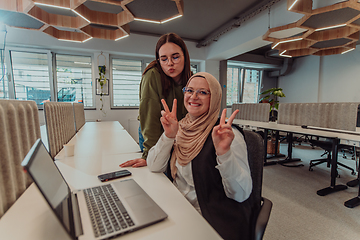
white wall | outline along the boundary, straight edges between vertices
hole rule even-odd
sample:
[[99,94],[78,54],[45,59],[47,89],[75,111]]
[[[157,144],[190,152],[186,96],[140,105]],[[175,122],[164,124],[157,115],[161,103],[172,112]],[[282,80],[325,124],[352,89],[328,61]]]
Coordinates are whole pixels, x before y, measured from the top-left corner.
[[360,50],[358,47],[356,50],[343,54],[333,55],[320,57],[316,56],[308,56],[296,59],[293,65],[292,72],[285,76],[279,78],[279,87],[283,88],[286,98],[280,99],[280,102],[360,102],[360,70],[359,66],[360,60]]
[[278,77],[270,77],[268,76],[268,72],[264,71],[263,74],[260,88],[259,92],[262,92],[270,88],[277,87],[278,83]]
[[360,69],[359,65],[360,61],[360,50],[358,45],[357,48],[353,51],[343,54],[327,56],[322,58],[322,64],[321,72],[319,102],[360,102]]

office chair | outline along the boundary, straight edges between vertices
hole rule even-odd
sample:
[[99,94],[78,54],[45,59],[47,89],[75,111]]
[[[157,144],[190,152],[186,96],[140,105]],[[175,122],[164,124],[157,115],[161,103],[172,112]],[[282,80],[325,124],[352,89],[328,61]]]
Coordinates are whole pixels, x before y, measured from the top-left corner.
[[[327,163],[327,167],[330,167],[331,163],[332,144],[331,141],[325,140],[326,141],[320,140],[316,140],[310,139],[309,141],[312,146],[316,146],[321,148],[326,151],[320,156],[328,155],[327,156],[326,158],[315,159],[310,161],[309,167],[309,171],[313,171],[313,167],[320,164],[325,163]],[[350,170],[352,175],[355,175],[356,173],[354,169],[342,163],[338,162],[337,161],[337,165],[341,166],[349,170]],[[338,149],[345,149],[349,148],[349,146],[340,144],[339,146],[338,144]]]
[[257,133],[247,130],[243,130],[244,134],[245,141],[247,145],[248,157],[249,164],[253,185],[253,189],[250,198],[252,198],[254,203],[252,217],[251,221],[253,237],[252,235],[252,240],[261,240],[263,237],[270,215],[272,207],[272,202],[266,198],[262,197],[262,182],[263,176],[264,152],[265,151],[263,138]]
[[84,125],[86,120],[85,119],[84,104],[82,103],[73,103],[72,102],[73,106],[74,113],[75,127],[77,133],[83,125]]
[[32,182],[28,175],[22,170],[21,162],[37,139],[41,137],[38,111],[38,107],[34,101],[6,100],[0,100],[0,182],[0,219],[7,210],[8,210],[27,188]]
[[72,103],[56,102],[44,102],[44,112],[47,132],[48,138],[49,151],[52,158],[54,158],[61,150],[66,143],[76,134],[75,123],[74,111]]

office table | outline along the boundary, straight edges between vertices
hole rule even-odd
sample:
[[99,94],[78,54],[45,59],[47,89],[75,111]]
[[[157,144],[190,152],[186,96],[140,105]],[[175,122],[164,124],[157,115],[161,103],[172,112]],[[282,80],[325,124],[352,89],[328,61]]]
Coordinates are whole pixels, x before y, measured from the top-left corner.
[[[338,145],[342,144],[359,147],[360,145],[360,133],[354,132],[353,134],[349,133],[343,133],[331,131],[303,128],[300,126],[282,124],[278,124],[274,122],[264,122],[252,121],[246,120],[234,119],[233,123],[243,127],[250,127],[263,129],[265,133],[269,130],[280,131],[289,133],[288,154],[287,158],[281,163],[294,161],[298,161],[300,159],[292,159],[292,134],[301,134],[305,135],[322,137],[326,138],[331,139],[332,143],[331,175],[331,179],[330,186],[326,188],[317,191],[317,195],[323,196],[338,191],[346,189],[348,187],[345,185],[336,185],[336,179],[337,175],[336,171],[337,165]],[[266,153],[267,139],[266,134],[264,134],[265,138],[264,142],[265,148],[265,155]]]
[[[92,158],[101,158],[102,155],[108,155],[128,153],[136,152],[140,152],[140,149],[138,145],[130,135],[123,127],[119,122],[115,121],[108,121],[104,122],[87,122],[80,130],[68,143],[70,144],[74,144],[75,148],[75,154],[77,157]],[[60,151],[55,157],[55,160],[59,160],[64,159],[64,151]]]
[[[103,184],[97,178],[98,174],[119,170],[119,164],[128,160],[141,157],[136,142],[125,136],[127,132],[121,133],[120,125],[115,122],[101,122],[99,123],[87,123],[70,142],[75,143],[75,154],[71,157],[64,157],[63,149],[55,158],[55,162],[72,190],[86,188]],[[163,173],[152,173],[145,167],[139,168],[128,168],[133,174],[125,178],[133,178],[164,211],[168,214],[168,218],[163,221],[140,230],[117,237],[117,239],[222,239],[219,235],[182,195]],[[45,239],[69,239],[66,233],[34,184],[32,184],[6,213],[0,220],[0,239],[34,239],[38,240]],[[93,147],[97,144],[101,144],[97,151],[88,147],[84,142]],[[127,144],[129,148],[118,146],[118,144]],[[126,140],[116,137],[115,134],[119,134]],[[115,140],[117,144],[113,143],[108,139]],[[133,148],[134,143],[138,149]],[[92,136],[97,138],[88,138]]]

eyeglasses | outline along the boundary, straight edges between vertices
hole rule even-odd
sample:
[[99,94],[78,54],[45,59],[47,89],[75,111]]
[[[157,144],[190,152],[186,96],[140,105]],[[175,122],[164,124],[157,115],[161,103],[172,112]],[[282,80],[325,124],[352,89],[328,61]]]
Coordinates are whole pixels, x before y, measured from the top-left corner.
[[[171,62],[175,64],[179,63],[181,59],[181,56],[183,55],[176,53],[172,55],[171,58]],[[169,62],[169,58],[165,56],[162,57],[161,56],[159,60],[161,64],[168,64]]]
[[183,90],[184,95],[192,96],[195,93],[197,97],[204,99],[205,98],[209,95],[211,94],[208,90],[204,89],[193,90],[192,88],[185,87],[181,90]]

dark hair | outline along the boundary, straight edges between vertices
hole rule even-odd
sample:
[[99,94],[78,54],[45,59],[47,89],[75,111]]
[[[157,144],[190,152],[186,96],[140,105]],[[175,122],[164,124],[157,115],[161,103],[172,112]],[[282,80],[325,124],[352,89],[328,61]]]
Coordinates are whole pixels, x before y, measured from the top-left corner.
[[158,41],[156,47],[155,52],[156,60],[152,61],[146,68],[143,74],[144,74],[150,69],[154,67],[156,67],[160,73],[161,77],[162,89],[162,93],[166,98],[168,95],[170,90],[171,82],[172,81],[174,81],[171,77],[167,76],[162,69],[159,60],[159,50],[165,43],[170,42],[175,44],[179,46],[182,50],[184,54],[184,68],[181,74],[180,79],[180,84],[181,86],[185,86],[189,78],[191,77],[192,73],[190,69],[190,59],[188,51],[186,46],[183,40],[177,34],[173,33],[169,33],[161,36]]

